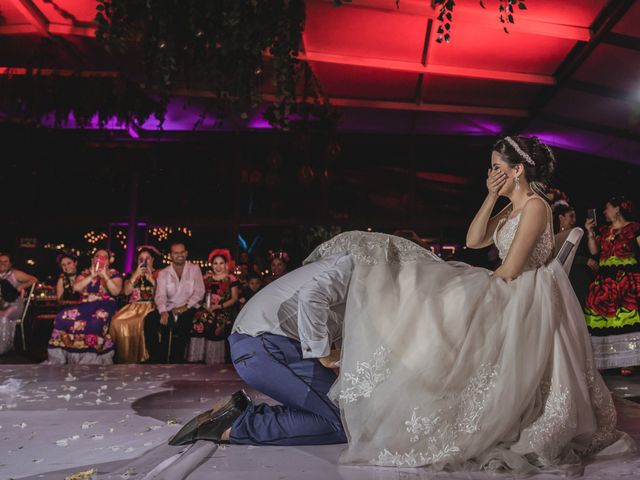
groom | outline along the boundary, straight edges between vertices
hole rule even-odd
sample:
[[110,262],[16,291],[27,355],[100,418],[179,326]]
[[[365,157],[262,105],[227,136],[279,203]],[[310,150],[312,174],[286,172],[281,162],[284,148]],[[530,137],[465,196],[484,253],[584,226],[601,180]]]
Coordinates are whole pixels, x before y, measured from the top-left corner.
[[338,408],[327,395],[337,376],[332,369],[337,367],[340,354],[339,350],[332,349],[341,338],[347,292],[354,265],[352,256],[345,252],[317,260],[287,274],[258,292],[244,307],[237,318],[229,340],[231,347],[231,358],[240,377],[250,386],[281,403],[280,405],[254,404],[243,391],[236,392],[226,403],[194,418],[168,442],[173,445],[181,445],[201,439],[251,445],[311,445],[345,443],[346,439]]

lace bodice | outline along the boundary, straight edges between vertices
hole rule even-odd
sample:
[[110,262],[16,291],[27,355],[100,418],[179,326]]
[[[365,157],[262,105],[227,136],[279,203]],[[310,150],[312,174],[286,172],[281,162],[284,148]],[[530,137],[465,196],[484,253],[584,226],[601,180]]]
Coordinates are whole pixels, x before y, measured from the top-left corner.
[[[521,212],[509,219],[505,218],[501,219],[494,233],[494,242],[499,252],[500,259],[504,261],[515,237],[521,217]],[[546,264],[551,258],[553,252],[554,244],[553,233],[549,222],[542,235],[540,236],[530,257],[526,264],[525,270],[531,270]]]

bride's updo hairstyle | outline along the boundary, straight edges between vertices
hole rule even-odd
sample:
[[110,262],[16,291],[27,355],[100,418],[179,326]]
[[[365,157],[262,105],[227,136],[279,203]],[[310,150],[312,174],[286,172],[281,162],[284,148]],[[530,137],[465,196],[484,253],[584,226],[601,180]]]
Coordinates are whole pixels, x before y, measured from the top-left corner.
[[493,150],[501,155],[503,161],[513,168],[519,164],[523,164],[525,177],[534,192],[544,197],[549,185],[555,169],[556,160],[552,150],[549,146],[543,143],[535,136],[530,137],[518,136],[508,136],[497,141],[493,146]]

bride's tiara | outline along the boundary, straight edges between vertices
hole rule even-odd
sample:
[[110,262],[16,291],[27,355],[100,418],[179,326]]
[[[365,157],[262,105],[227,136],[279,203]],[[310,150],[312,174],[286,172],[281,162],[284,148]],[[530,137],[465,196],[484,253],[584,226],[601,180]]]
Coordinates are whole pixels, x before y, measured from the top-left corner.
[[508,142],[523,160],[530,165],[535,167],[535,163],[533,159],[525,152],[521,149],[521,148],[513,138],[509,136],[507,136],[503,139]]

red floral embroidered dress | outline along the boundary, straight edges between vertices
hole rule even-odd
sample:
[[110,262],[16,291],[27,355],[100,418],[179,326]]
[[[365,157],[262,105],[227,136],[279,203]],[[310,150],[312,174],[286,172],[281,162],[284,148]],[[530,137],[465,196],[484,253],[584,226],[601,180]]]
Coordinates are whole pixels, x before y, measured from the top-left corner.
[[620,229],[614,229],[609,225],[600,228],[599,242],[600,246],[599,272],[596,278],[590,285],[585,305],[585,317],[592,339],[597,368],[613,368],[640,365],[640,316],[639,312],[640,294],[640,266],[637,239],[640,235],[640,223],[631,222]]

